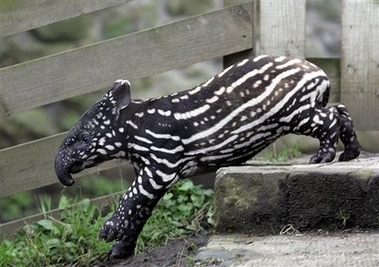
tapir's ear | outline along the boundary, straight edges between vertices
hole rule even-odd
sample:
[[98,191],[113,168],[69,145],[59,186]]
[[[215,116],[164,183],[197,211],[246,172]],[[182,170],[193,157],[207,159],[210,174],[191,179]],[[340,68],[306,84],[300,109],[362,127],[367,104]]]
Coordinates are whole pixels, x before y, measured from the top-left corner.
[[131,100],[130,87],[131,83],[127,80],[123,80],[119,79],[114,82],[113,86],[106,95],[111,101],[117,105],[120,110],[128,106]]

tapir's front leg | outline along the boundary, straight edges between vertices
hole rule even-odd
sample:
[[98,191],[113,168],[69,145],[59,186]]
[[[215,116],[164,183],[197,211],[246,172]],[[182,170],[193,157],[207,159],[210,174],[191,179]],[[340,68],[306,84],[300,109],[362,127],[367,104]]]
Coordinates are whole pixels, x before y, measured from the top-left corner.
[[111,249],[109,253],[111,256],[118,257],[126,257],[133,254],[138,236],[142,230],[145,223],[150,216],[153,209],[157,203],[167,190],[169,185],[165,184],[160,184],[156,182],[152,171],[151,171],[146,167],[141,169],[137,177],[131,186],[123,196],[114,214],[105,222],[100,231],[99,236],[102,239],[108,242],[115,240],[117,240],[116,244]]
[[138,237],[142,230],[146,222],[150,216],[154,208],[160,199],[158,197],[152,201],[144,208],[140,209],[139,213],[135,216],[135,223],[131,225],[134,228],[128,227],[126,230],[126,235],[122,239],[118,241],[112,246],[108,252],[108,256],[115,258],[125,258],[133,255],[137,242]]

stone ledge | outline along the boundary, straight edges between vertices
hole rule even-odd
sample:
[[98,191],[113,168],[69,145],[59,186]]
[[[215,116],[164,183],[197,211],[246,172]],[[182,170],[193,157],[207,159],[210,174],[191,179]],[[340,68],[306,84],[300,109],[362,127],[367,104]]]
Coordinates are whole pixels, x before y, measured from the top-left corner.
[[361,158],[348,162],[336,162],[327,164],[303,165],[274,165],[246,166],[222,168],[217,172],[215,184],[215,219],[217,233],[251,233],[259,235],[277,233],[287,224],[291,224],[299,231],[322,229],[330,230],[353,227],[370,228],[379,229],[379,156],[366,158]]

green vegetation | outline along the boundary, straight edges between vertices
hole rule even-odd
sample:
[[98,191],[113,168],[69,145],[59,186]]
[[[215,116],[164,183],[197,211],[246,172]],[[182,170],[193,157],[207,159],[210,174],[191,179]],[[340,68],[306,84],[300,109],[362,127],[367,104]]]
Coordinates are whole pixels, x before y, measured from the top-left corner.
[[339,211],[336,217],[337,217],[337,219],[341,221],[341,223],[344,228],[346,227],[347,223],[351,218],[350,212],[346,212],[345,210],[341,209],[339,209]]
[[[48,215],[47,211],[51,209],[51,201],[47,197],[42,204],[42,210],[45,216],[39,221],[29,225],[25,225],[22,231],[16,234],[12,240],[5,240],[0,243],[0,266],[65,266],[69,265],[86,266],[96,262],[104,256],[109,248],[110,244],[98,240],[98,232],[101,226],[111,213],[104,215],[98,207],[90,203],[89,199],[75,200],[70,200],[63,195],[59,201],[60,217],[56,219]],[[183,180],[175,185],[158,204],[151,217],[148,221],[138,240],[136,252],[139,253],[165,243],[171,238],[179,237],[193,234],[197,232],[206,230],[212,223],[211,217],[213,212],[211,202],[213,191],[195,185],[189,180]],[[111,210],[113,211],[116,206],[115,202]]]
[[274,151],[270,154],[267,156],[267,160],[273,162],[284,162],[297,157],[301,155],[301,152],[299,146],[295,145],[291,146],[289,146],[282,150],[278,152],[277,152],[275,148]]

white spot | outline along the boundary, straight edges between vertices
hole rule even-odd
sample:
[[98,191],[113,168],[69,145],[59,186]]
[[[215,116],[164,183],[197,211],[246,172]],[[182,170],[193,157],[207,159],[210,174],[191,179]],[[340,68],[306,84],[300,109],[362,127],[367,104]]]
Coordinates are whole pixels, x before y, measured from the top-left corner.
[[257,88],[261,85],[262,81],[261,80],[258,80],[253,84],[253,88]]
[[154,114],[156,111],[154,108],[153,109],[149,109],[146,111],[150,114]]
[[250,59],[245,59],[236,65],[239,67],[245,65],[249,60]]
[[211,98],[206,100],[207,103],[211,104],[217,101],[219,98],[218,96],[214,96]]
[[105,125],[109,125],[110,124],[110,120],[107,120],[103,122]]
[[222,95],[225,91],[226,89],[223,85],[219,90],[215,91],[214,94],[219,96]]
[[166,117],[171,115],[171,111],[169,110],[165,111],[158,109],[158,113],[163,116],[167,116]]
[[192,90],[188,92],[190,95],[193,95],[197,93],[201,90],[202,87],[200,86],[198,86]]
[[284,56],[280,56],[282,57],[277,57],[273,60],[276,62],[280,62],[286,59],[286,57]]
[[107,151],[101,148],[97,149],[96,151],[103,155],[107,155]]
[[176,98],[175,98],[171,100],[173,103],[179,103],[180,101],[180,99]]
[[106,133],[106,135],[108,138],[112,138],[112,134],[110,133]]
[[124,132],[124,128],[122,127],[121,127],[118,129],[120,133],[123,133]]
[[105,148],[111,151],[112,151],[116,148],[112,145],[106,145]]
[[131,121],[129,120],[125,122],[127,123],[125,124],[127,124],[134,128],[134,129],[138,129],[138,126]]
[[98,142],[99,146],[104,146],[105,142],[105,138],[103,137],[101,138],[100,138]]

